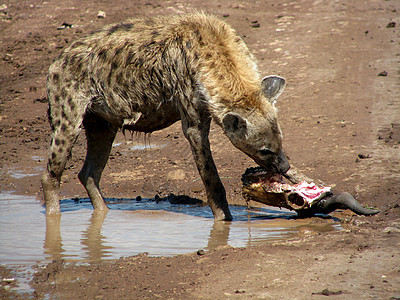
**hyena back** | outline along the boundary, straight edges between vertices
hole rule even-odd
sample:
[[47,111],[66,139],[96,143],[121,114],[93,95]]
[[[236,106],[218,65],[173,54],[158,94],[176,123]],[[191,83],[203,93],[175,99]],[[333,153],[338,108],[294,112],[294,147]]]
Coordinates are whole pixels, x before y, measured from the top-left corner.
[[52,129],[52,136],[47,167],[42,179],[47,215],[60,214],[59,199],[60,180],[73,145],[82,128],[86,129],[87,153],[83,167],[78,176],[87,191],[95,210],[108,210],[99,188],[100,177],[108,159],[116,133],[121,128],[142,132],[150,132],[162,129],[181,119],[184,134],[190,143],[194,158],[205,187],[209,204],[216,219],[232,220],[226,199],[225,191],[212,158],[208,136],[211,119],[220,125],[232,143],[262,166],[276,172],[285,172],[290,167],[282,149],[282,136],[277,120],[275,108],[272,104],[283,89],[285,83],[283,78],[272,76],[261,79],[256,66],[255,60],[242,40],[230,26],[215,17],[201,13],[153,18],[132,19],[122,23],[107,26],[71,44],[50,67],[47,82],[49,105],[49,118]]

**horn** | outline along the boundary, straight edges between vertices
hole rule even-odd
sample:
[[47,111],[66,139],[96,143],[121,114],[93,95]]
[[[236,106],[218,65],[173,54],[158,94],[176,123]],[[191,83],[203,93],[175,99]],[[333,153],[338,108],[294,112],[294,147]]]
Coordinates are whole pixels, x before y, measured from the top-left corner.
[[346,192],[342,192],[334,196],[328,197],[321,200],[318,204],[317,213],[321,213],[328,214],[333,211],[340,208],[349,209],[355,213],[359,215],[364,215],[369,216],[374,215],[380,212],[380,210],[374,209],[370,209],[362,207],[358,201],[350,194]]

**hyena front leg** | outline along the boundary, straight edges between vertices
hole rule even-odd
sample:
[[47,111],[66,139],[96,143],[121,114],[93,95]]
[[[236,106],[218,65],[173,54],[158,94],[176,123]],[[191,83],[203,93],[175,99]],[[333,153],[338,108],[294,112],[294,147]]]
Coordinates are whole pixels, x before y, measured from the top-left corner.
[[90,113],[87,113],[83,122],[87,139],[87,152],[85,161],[83,167],[78,176],[81,182],[84,186],[91,200],[93,206],[95,210],[108,210],[101,193],[99,183],[100,183],[101,175],[108,160],[117,131],[118,127]]
[[190,143],[195,162],[205,187],[209,206],[212,210],[215,220],[225,220],[230,221],[232,218],[226,198],[226,193],[217,171],[211,152],[208,136],[210,128],[211,118],[208,114],[204,116],[206,110],[196,109],[192,109],[189,113],[181,111],[181,116],[183,132]]

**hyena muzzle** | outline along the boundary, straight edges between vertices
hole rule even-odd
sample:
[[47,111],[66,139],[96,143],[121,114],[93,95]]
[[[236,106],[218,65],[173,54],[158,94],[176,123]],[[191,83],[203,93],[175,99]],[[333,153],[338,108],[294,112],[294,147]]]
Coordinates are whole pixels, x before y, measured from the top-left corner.
[[134,19],[108,26],[72,43],[50,66],[47,83],[49,106],[49,119],[52,130],[52,136],[47,167],[42,179],[47,215],[60,214],[59,197],[60,180],[74,143],[81,129],[85,129],[87,141],[87,150],[85,162],[78,176],[85,187],[95,210],[108,210],[98,184],[109,156],[116,133],[121,128],[147,133],[165,128],[181,119],[184,134],[190,144],[197,167],[204,184],[209,204],[216,220],[231,220],[226,195],[211,154],[208,136],[211,119],[220,125],[232,143],[262,166],[272,172],[285,173],[290,167],[282,148],[282,135],[273,103],[284,88],[285,82],[282,77],[272,76],[261,79],[254,58],[242,40],[231,27],[216,17],[201,13]]

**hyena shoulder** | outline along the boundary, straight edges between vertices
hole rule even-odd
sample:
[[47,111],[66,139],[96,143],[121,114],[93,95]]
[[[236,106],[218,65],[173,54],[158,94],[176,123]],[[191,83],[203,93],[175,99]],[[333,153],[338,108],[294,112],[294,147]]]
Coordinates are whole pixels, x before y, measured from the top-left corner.
[[[115,99],[114,107],[123,104],[128,100],[137,108],[142,107],[147,103],[157,102],[156,98],[170,99],[178,88],[183,96],[188,96],[188,85],[192,86],[197,82],[201,82],[208,95],[209,104],[220,109],[230,109],[236,105],[259,108],[263,106],[260,100],[260,79],[255,60],[245,44],[232,27],[217,17],[201,13],[184,15],[164,16],[153,18],[144,18],[130,19],[120,23],[109,25],[71,44],[50,69],[49,78],[56,84],[63,75],[63,82],[70,82],[69,78],[77,78],[76,88],[87,91],[104,94],[109,101]],[[143,90],[150,85],[153,87],[149,93]],[[123,114],[127,108],[125,104],[124,109],[114,112]]]

